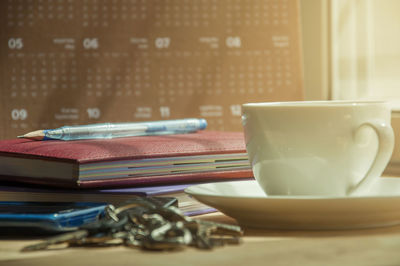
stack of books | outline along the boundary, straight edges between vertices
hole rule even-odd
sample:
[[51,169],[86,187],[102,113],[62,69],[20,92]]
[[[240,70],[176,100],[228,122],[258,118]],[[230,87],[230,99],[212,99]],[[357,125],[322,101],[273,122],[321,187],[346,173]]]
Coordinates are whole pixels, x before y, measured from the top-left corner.
[[82,201],[105,202],[112,204],[117,204],[136,196],[170,196],[177,197],[181,209],[186,213],[192,215],[213,211],[210,207],[202,205],[184,193],[186,187],[198,183],[248,179],[253,177],[245,147],[243,134],[239,132],[216,132],[204,130],[196,133],[154,136],[141,136],[110,139],[101,139],[66,141],[58,140],[40,141],[25,139],[0,140],[0,180],[13,183],[0,187],[0,200],[35,201]]

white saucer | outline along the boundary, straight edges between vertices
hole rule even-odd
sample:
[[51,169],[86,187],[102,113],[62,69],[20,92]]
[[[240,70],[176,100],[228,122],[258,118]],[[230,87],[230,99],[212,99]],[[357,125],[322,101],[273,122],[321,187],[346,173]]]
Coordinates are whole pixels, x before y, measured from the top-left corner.
[[266,196],[256,181],[239,181],[203,184],[189,187],[184,191],[201,202],[213,207],[237,220],[242,227],[261,228],[318,230],[336,229],[348,229],[390,226],[400,224],[400,178],[380,178],[373,187],[368,195],[362,196],[339,197],[287,196]]

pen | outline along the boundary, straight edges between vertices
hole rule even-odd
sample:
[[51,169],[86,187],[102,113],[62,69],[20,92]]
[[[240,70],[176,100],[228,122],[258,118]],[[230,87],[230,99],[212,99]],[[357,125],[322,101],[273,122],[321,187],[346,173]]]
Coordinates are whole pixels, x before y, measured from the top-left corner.
[[56,129],[38,130],[17,137],[20,138],[26,138],[36,140],[63,140],[67,141],[70,140],[93,139],[105,139],[134,136],[157,135],[173,134],[188,133],[198,131],[206,128],[207,124],[206,119],[187,118],[189,119],[168,120],[131,123],[107,123],[72,126],[64,126]]

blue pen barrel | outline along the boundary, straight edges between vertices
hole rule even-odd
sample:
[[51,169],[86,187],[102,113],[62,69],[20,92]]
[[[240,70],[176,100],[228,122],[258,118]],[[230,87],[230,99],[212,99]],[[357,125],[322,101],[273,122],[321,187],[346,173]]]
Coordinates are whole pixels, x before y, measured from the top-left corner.
[[64,140],[71,140],[88,139],[92,139],[105,138],[103,139],[111,138],[113,137],[113,133],[111,132],[109,124],[105,123],[106,124],[96,124],[79,126],[61,127],[64,131],[65,135]]
[[105,139],[134,136],[157,135],[187,133],[193,132],[204,129],[207,125],[206,120],[202,119],[183,119],[181,120],[169,120],[149,122],[129,123],[119,123],[115,124],[107,123],[86,125],[74,126],[66,126],[56,129],[45,131],[46,138],[51,139],[71,140],[90,139]]
[[135,124],[135,126],[132,126],[132,123],[122,123],[116,124],[105,123],[101,124],[95,124],[83,126],[79,126],[66,128],[65,136],[70,140],[75,139],[108,139],[121,137],[134,136],[138,136],[143,135],[143,132],[145,132],[146,128],[144,125],[139,124]]
[[145,132],[149,133],[153,133],[157,132],[166,131],[167,129],[168,128],[164,125],[160,125],[154,124],[156,125],[147,125],[146,128]]
[[206,121],[203,119],[187,119],[183,120],[179,120],[161,121],[145,123],[147,127],[146,133],[150,133],[169,134],[183,133],[194,132],[198,130],[204,129],[206,126]]

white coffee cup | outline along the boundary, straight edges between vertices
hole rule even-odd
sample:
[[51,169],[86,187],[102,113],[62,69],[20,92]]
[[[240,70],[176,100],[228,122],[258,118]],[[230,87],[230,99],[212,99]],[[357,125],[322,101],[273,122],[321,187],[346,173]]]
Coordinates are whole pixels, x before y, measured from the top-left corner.
[[370,186],[381,175],[390,159],[394,144],[394,136],[391,124],[391,110],[385,102],[371,101],[306,101],[302,102],[248,103],[242,106],[242,119],[247,150],[255,178],[267,195],[315,195],[346,196],[352,194],[367,193]]

